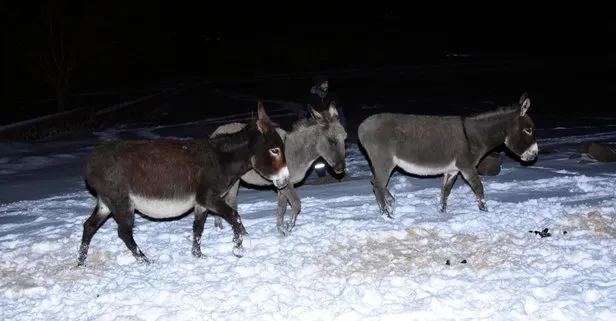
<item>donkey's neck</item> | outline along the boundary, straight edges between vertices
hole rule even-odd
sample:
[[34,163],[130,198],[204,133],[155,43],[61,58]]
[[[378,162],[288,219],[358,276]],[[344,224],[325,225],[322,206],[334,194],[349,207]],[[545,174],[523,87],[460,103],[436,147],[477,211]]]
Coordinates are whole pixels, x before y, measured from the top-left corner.
[[247,127],[234,133],[217,136],[210,140],[220,153],[219,156],[221,164],[229,167],[229,179],[234,182],[251,168],[251,158],[253,157],[254,153],[252,141],[258,134],[256,132],[256,128],[249,128]]
[[475,152],[481,157],[491,150],[504,142],[510,122],[513,121],[516,116],[516,110],[511,110],[509,111],[504,111],[498,114],[490,115],[480,115],[472,117],[463,118],[464,124],[471,148]]
[[287,134],[285,145],[285,155],[287,164],[291,177],[290,179],[293,184],[300,182],[305,176],[311,164],[320,156],[317,151],[315,137],[318,137],[316,125],[314,125],[309,127],[298,129]]

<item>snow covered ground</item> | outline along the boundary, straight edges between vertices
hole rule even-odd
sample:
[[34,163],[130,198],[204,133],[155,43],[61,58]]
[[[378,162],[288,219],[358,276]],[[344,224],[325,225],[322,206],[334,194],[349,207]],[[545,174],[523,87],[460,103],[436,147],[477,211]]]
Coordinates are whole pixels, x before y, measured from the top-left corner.
[[[489,212],[479,212],[470,188],[459,178],[450,197],[448,215],[437,212],[441,178],[417,178],[397,173],[393,175],[389,187],[397,199],[393,221],[380,218],[369,180],[369,166],[355,144],[349,144],[347,159],[349,180],[327,185],[313,185],[314,175],[298,190],[303,202],[295,231],[285,238],[278,235],[275,226],[275,192],[240,189],[239,208],[249,235],[245,240],[246,255],[239,259],[232,255],[232,234],[227,224],[224,230],[214,229],[212,217],[206,223],[202,244],[205,257],[198,260],[191,256],[192,215],[170,222],[154,222],[138,215],[136,219],[135,238],[143,251],[156,262],[147,266],[138,264],[118,237],[113,219],[108,220],[93,238],[86,267],[75,268],[83,221],[90,215],[95,200],[84,188],[81,174],[84,157],[96,143],[115,137],[154,137],[158,134],[180,137],[188,131],[180,126],[151,129],[116,129],[89,135],[78,134],[64,135],[43,142],[0,145],[0,319],[6,320],[541,320],[616,320],[616,165],[587,162],[568,158],[578,142],[596,140],[616,142],[616,127],[596,124],[590,119],[579,128],[565,128],[561,125],[537,129],[540,147],[554,148],[554,154],[541,155],[536,165],[525,167],[506,156],[500,176],[483,177]],[[551,236],[542,238],[539,233],[547,228]]]

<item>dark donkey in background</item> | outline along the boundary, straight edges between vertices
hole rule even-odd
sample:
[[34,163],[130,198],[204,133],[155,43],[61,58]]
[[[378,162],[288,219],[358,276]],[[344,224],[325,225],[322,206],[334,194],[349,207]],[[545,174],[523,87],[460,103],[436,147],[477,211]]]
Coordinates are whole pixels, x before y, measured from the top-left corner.
[[97,198],[97,203],[91,215],[84,224],[81,246],[79,252],[78,265],[84,264],[92,237],[109,215],[113,215],[118,225],[118,235],[139,262],[149,262],[133,239],[134,210],[150,217],[158,219],[179,217],[194,208],[193,239],[192,254],[196,257],[202,257],[200,242],[208,210],[223,216],[232,227],[234,235],[234,254],[240,258],[243,252],[242,239],[245,229],[238,212],[224,201],[222,197],[243,174],[252,169],[274,182],[276,188],[283,188],[288,184],[289,174],[286,163],[283,142],[276,130],[277,125],[270,120],[264,110],[263,105],[258,103],[258,119],[237,132],[210,139],[176,140],[113,141],[98,146],[86,159],[85,178]]
[[477,164],[488,152],[503,143],[523,161],[532,161],[537,157],[538,151],[533,122],[527,114],[530,103],[527,93],[523,93],[518,103],[488,112],[469,117],[416,115],[385,113],[372,115],[363,121],[358,128],[358,137],[371,162],[373,190],[382,213],[391,218],[391,207],[395,199],[386,188],[392,170],[397,166],[409,173],[424,176],[444,174],[441,196],[440,212],[446,212],[447,199],[459,172],[461,173],[476,195],[480,210],[487,211],[484,195],[483,185],[476,169]]

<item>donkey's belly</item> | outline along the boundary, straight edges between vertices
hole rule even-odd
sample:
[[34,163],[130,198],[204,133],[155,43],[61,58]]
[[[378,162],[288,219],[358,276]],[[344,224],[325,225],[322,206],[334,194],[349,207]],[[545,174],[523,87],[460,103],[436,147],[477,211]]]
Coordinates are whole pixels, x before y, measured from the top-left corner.
[[402,169],[408,173],[424,176],[428,176],[437,175],[445,173],[456,172],[459,170],[455,165],[455,160],[443,165],[441,164],[437,164],[435,165],[423,163],[415,163],[408,161],[400,159],[394,156],[394,164]]
[[130,194],[130,199],[135,209],[143,214],[153,218],[161,219],[164,218],[173,218],[181,215],[192,209],[195,205],[195,197],[192,196],[184,198],[164,199],[157,199],[149,198],[133,194]]

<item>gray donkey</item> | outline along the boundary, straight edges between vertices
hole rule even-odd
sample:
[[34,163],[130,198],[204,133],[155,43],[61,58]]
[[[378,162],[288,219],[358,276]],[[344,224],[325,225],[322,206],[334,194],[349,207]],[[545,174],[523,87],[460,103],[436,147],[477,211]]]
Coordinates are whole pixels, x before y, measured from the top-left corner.
[[459,172],[471,187],[477,198],[479,210],[487,211],[482,183],[476,169],[477,163],[492,149],[503,143],[523,161],[533,161],[537,157],[538,147],[534,131],[534,123],[527,114],[531,102],[525,91],[517,103],[488,112],[469,117],[396,114],[392,113],[381,113],[370,116],[361,123],[358,129],[359,140],[366,152],[371,163],[373,191],[382,213],[391,219],[391,206],[396,200],[386,188],[392,170],[397,166],[409,173],[422,176],[444,175],[441,192],[440,211],[446,212],[447,199]]
[[[345,142],[347,134],[338,117],[336,106],[333,102],[328,109],[318,112],[310,105],[308,107],[311,117],[300,120],[293,125],[292,131],[288,132],[278,127],[277,131],[284,141],[285,149],[285,156],[290,175],[289,183],[285,188],[277,190],[278,197],[277,220],[276,225],[279,232],[284,236],[291,232],[295,225],[296,219],[301,209],[301,202],[293,185],[302,181],[313,162],[321,156],[338,174],[343,173],[346,165],[345,158]],[[252,169],[241,177],[243,182],[257,186],[271,186],[272,182],[264,178]],[[227,133],[232,133],[240,130],[246,125],[241,123],[229,123],[219,127],[212,133],[211,137]],[[225,201],[233,208],[237,210],[237,196],[240,182],[238,179],[225,196]],[[284,217],[288,201],[291,206],[293,214],[290,220],[284,225]],[[222,219],[216,215],[215,226],[223,228]]]

